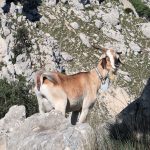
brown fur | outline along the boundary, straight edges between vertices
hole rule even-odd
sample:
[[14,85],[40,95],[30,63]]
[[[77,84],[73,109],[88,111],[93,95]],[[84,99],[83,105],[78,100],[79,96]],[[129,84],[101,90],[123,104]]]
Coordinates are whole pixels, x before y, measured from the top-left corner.
[[[101,84],[101,81],[98,76],[94,68],[91,71],[87,72],[82,72],[72,75],[65,75],[57,72],[53,72],[38,74],[38,72],[36,78],[39,82],[39,77],[41,82],[40,87],[39,89],[37,82],[35,87],[36,91],[35,91],[38,98],[38,94],[45,97],[53,106],[56,110],[61,111],[64,116],[66,112],[73,111],[74,113],[79,111],[82,110],[81,113],[79,120],[80,123],[85,121],[88,111],[93,105],[95,103],[97,92]],[[112,68],[109,58],[106,56],[107,57],[101,59],[97,67],[99,71],[103,78],[105,78]],[[115,58],[115,53],[113,50],[112,53],[114,53],[114,60]]]

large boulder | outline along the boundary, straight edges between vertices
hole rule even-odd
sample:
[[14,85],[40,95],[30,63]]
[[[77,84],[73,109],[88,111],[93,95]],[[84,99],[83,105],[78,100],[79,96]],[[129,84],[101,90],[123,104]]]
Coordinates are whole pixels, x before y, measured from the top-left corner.
[[[13,106],[5,116],[0,122],[3,122],[3,128],[1,128],[0,133],[0,146],[1,150],[20,150],[18,149],[25,150],[39,150],[37,149],[44,150],[72,150],[76,149],[77,150],[81,150],[85,149],[88,150],[92,150],[97,149],[96,144],[96,138],[94,132],[94,131],[87,123],[74,126],[73,127],[70,123],[70,118],[69,120],[64,117],[60,113],[53,110],[49,113],[42,114],[35,114],[25,119],[24,117],[25,113],[24,112],[25,110],[23,106]],[[17,123],[20,119],[20,123],[16,126],[14,127]],[[5,129],[10,129],[14,129],[9,131]]]

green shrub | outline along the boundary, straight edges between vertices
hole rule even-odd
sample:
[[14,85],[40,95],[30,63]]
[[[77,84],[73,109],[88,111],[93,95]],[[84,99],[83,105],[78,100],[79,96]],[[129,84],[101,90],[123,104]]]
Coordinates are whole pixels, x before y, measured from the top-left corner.
[[139,15],[139,16],[144,17],[146,17],[149,21],[150,19],[150,8],[144,4],[141,0],[130,0],[133,5],[134,6],[136,10]]
[[23,27],[22,25],[19,29],[18,27],[17,31],[15,35],[14,33],[15,43],[13,50],[12,50],[14,54],[14,58],[12,60],[13,64],[16,63],[16,57],[21,54],[26,53],[26,54],[28,57],[32,49],[32,44],[29,38],[29,32],[27,28],[23,25]]
[[31,86],[26,86],[26,82],[24,77],[20,76],[18,77],[19,81],[20,82],[13,82],[9,83],[4,79],[0,79],[0,118],[4,117],[4,115],[8,112],[9,108],[13,105],[24,105],[26,108],[26,112],[27,116],[29,116],[37,112],[38,112],[38,106],[36,97],[30,93],[29,94],[29,89],[31,89]]

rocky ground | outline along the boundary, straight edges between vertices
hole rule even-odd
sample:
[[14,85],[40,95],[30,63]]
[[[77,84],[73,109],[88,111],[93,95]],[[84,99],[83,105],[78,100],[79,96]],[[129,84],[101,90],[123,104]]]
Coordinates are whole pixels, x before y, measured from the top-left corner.
[[[82,71],[86,71],[96,66],[101,53],[92,47],[92,44],[99,45],[108,48],[113,48],[117,51],[122,53],[121,57],[124,61],[124,63],[118,71],[117,80],[111,84],[109,90],[106,92],[99,91],[98,99],[94,107],[88,117],[88,122],[91,126],[91,128],[88,124],[75,127],[67,125],[61,129],[61,136],[65,138],[64,129],[67,134],[73,130],[75,130],[75,137],[82,137],[80,142],[75,143],[71,146],[62,140],[62,147],[67,149],[96,149],[94,136],[93,131],[100,130],[102,124],[114,117],[123,109],[137,97],[139,96],[146,83],[150,73],[150,23],[146,18],[140,18],[136,13],[133,6],[128,4],[126,0],[106,0],[101,3],[97,0],[91,0],[89,4],[83,5],[86,1],[79,2],[78,0],[62,0],[58,2],[54,0],[33,0],[37,3],[32,8],[31,3],[23,4],[23,3],[0,0],[0,78],[2,79],[6,78],[8,82],[14,81],[18,81],[18,76],[24,76],[26,80],[26,84],[33,84],[33,77],[36,70],[43,68],[48,71],[51,70],[56,70],[70,74]],[[38,139],[38,134],[42,134],[47,139],[50,135],[44,131],[40,132],[39,130],[34,132],[32,137],[24,135],[25,137]],[[33,118],[40,120],[40,115],[39,114],[26,119],[26,120],[23,126],[19,125],[17,130],[22,132],[25,125]],[[20,139],[19,133],[11,131],[10,138],[16,135],[16,140],[13,145],[17,145],[17,138]],[[59,136],[58,132],[55,128],[54,131],[49,131],[56,135],[55,138]],[[38,141],[33,141],[29,144],[36,145],[40,140],[41,136]],[[27,149],[25,144],[28,140],[26,141],[17,147],[24,145],[24,149]],[[55,117],[49,114],[45,120]],[[83,148],[74,148],[78,143]],[[89,141],[91,136],[93,136],[93,141]],[[90,144],[89,146],[85,144],[88,140]],[[149,7],[149,2],[145,2]],[[39,145],[34,149],[39,149]],[[128,12],[128,6],[131,11]],[[68,119],[63,122],[67,123]],[[79,130],[82,134],[78,133]],[[57,121],[59,122],[59,117]],[[6,131],[2,133],[7,133]],[[53,143],[48,144],[53,145]]]

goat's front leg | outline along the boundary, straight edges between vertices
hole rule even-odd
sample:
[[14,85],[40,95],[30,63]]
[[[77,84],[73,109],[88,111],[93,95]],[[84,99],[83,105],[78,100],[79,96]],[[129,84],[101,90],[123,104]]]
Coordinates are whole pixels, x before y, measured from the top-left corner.
[[91,97],[84,98],[84,101],[83,102],[81,114],[79,119],[79,123],[84,123],[86,121],[87,115],[89,111],[89,108],[90,110],[93,106],[95,102],[96,98],[95,97],[97,96],[92,96],[95,98],[89,98]]
[[82,108],[81,114],[79,119],[79,123],[84,123],[86,119],[89,109],[90,108]]
[[87,115],[92,103],[91,99],[87,97],[88,98],[84,98],[82,108],[81,114],[79,119],[79,123],[82,123],[86,121],[86,119]]

